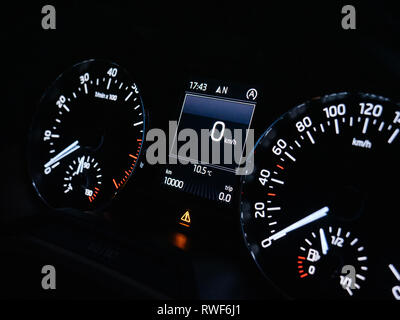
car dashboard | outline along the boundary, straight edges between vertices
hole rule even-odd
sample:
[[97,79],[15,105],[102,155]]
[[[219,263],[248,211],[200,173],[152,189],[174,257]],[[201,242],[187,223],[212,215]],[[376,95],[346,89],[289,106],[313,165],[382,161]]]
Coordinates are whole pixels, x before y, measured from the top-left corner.
[[[1,298],[87,299],[220,300],[363,299],[400,299],[400,265],[396,235],[400,128],[398,48],[399,18],[390,4],[367,2],[357,7],[357,29],[342,28],[342,4],[235,5],[206,7],[200,4],[178,9],[165,4],[153,7],[133,2],[74,2],[55,4],[56,28],[43,29],[43,4],[29,4],[21,9],[22,16],[15,23],[15,8],[5,22],[13,28],[3,28],[3,54],[2,176],[0,201],[1,269]],[[46,264],[54,267],[57,273],[57,289],[44,290],[42,281]],[[224,146],[238,151],[230,161],[220,162],[199,157],[225,155]],[[203,137],[212,144],[203,149],[200,142]]]

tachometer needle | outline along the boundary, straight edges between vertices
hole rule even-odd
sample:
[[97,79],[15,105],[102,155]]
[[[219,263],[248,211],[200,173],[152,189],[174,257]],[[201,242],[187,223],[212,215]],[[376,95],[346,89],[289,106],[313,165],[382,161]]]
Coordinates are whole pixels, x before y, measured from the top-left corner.
[[329,249],[324,230],[321,227],[319,230],[321,242],[322,253],[325,255],[326,255]]
[[59,153],[43,166],[46,168],[53,165],[55,163],[59,161],[63,158],[72,153],[80,148],[79,143],[79,141],[77,140],[70,145]]
[[290,232],[304,226],[324,217],[328,214],[329,210],[330,209],[326,206],[322,208],[294,223],[282,230],[276,233],[270,237],[266,239],[264,239],[261,243],[263,247],[267,247],[274,241],[280,238],[285,236]]

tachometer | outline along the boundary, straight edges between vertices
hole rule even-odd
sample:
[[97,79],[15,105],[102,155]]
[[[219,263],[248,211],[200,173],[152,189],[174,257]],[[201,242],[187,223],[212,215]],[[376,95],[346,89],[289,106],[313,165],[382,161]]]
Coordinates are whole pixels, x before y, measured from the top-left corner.
[[257,143],[254,154],[255,169],[252,174],[244,178],[241,207],[241,219],[245,240],[254,259],[263,273],[288,295],[292,297],[330,297],[349,298],[360,297],[388,298],[392,296],[393,280],[387,271],[388,265],[399,265],[399,247],[397,235],[399,230],[398,190],[400,154],[400,107],[386,98],[370,94],[352,93],[338,93],[314,99],[287,112],[268,129]]
[[115,63],[101,60],[88,60],[74,66],[59,76],[43,95],[29,135],[29,165],[34,187],[45,202],[53,208],[72,208],[93,211],[101,207],[117,194],[134,172],[141,153],[145,129],[145,113],[138,87],[127,72]]

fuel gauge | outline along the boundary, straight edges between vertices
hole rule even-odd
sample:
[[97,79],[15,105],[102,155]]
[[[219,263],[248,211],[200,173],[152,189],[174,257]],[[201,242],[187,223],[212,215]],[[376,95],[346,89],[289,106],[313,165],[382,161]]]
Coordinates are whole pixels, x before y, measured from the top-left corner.
[[308,287],[315,287],[318,292],[326,291],[329,297],[329,291],[335,291],[339,294],[347,294],[352,297],[356,291],[360,289],[362,284],[366,279],[366,274],[368,270],[367,263],[368,258],[365,253],[365,249],[357,237],[353,236],[350,231],[343,231],[341,227],[335,228],[331,226],[327,228],[320,228],[309,235],[304,240],[299,247],[300,251],[297,257],[297,271],[300,279],[303,279],[302,284]]

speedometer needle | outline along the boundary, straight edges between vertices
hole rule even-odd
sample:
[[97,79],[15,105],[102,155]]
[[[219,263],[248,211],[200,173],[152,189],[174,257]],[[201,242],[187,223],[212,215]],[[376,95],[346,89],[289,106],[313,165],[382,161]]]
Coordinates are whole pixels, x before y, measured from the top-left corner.
[[43,166],[46,168],[53,165],[55,163],[59,161],[63,158],[80,148],[79,143],[79,141],[77,140],[63,150]]
[[276,233],[270,237],[266,239],[264,239],[261,243],[264,248],[265,248],[271,245],[273,240],[274,241],[285,236],[290,232],[304,226],[313,222],[327,215],[330,209],[326,206],[322,208],[294,223],[282,230]]

